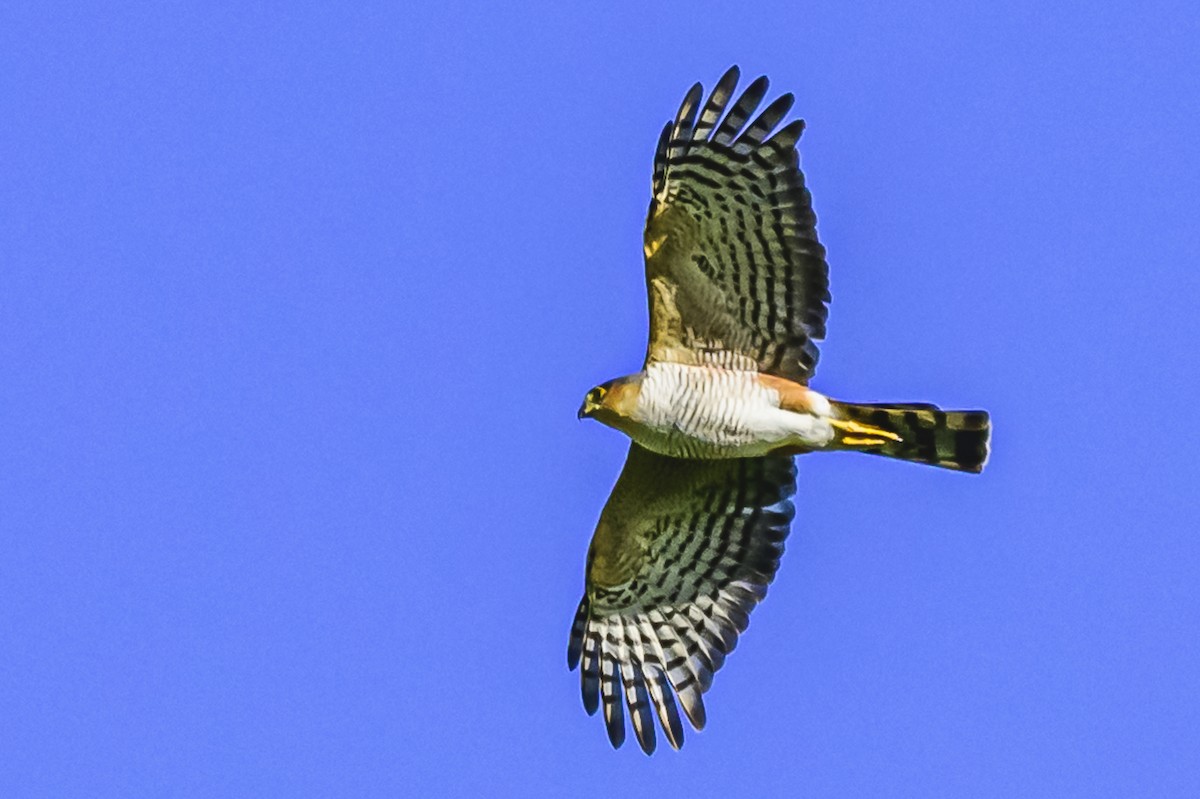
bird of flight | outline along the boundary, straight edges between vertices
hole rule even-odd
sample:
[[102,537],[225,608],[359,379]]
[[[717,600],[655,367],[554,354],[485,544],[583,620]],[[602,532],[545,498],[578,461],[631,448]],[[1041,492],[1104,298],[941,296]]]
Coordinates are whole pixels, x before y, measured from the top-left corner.
[[985,411],[944,411],[931,404],[855,404],[833,400],[809,388],[827,318],[828,270],[795,148],[804,122],[781,123],[794,103],[790,93],[776,99],[750,121],[767,91],[767,78],[755,79],[729,108],[740,75],[736,65],[724,74],[704,103],[701,84],[694,85],[659,138],[643,247],[650,316],[649,341],[643,370],[590,389],[578,413],[615,428],[632,438],[628,459],[600,516],[587,557],[586,590],[572,626],[567,660],[572,670],[581,665],[582,702],[590,716],[601,706],[611,745],[624,743],[626,710],[640,746],[648,755],[656,748],[656,716],[669,744],[678,750],[683,740],[682,713],[698,731],[706,722],[703,696],[775,576],[793,513],[794,455],[818,451],[857,451],[968,472],[980,472],[987,458],[990,424]]

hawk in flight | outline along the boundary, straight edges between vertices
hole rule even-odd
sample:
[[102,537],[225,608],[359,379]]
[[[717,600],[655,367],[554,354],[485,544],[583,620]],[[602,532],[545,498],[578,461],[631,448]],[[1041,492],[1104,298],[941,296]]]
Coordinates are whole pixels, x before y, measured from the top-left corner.
[[828,270],[795,147],[804,125],[799,119],[780,126],[794,99],[785,93],[754,116],[768,88],[767,78],[759,77],[729,106],[740,74],[735,66],[723,75],[704,104],[701,84],[693,86],[659,138],[643,246],[650,317],[649,341],[643,371],[603,383],[589,391],[578,413],[625,432],[632,440],[627,460],[600,518],[587,557],[586,591],[572,626],[567,660],[572,670],[581,666],[582,702],[590,715],[602,706],[609,739],[615,748],[624,743],[626,712],[641,748],[648,754],[656,748],[656,716],[670,746],[681,747],[684,715],[697,730],[705,725],[703,694],[748,624],[748,614],[764,597],[778,566],[793,515],[794,455],[815,451],[853,450],[968,472],[980,472],[988,456],[989,418],[985,411],[944,411],[931,404],[854,404],[833,400],[809,388],[827,318]]

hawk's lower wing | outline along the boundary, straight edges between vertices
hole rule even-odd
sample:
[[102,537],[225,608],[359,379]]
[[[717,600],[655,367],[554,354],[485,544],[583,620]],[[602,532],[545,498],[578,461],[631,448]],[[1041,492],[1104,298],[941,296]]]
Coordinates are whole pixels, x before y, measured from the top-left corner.
[[582,691],[585,708],[592,715],[602,702],[608,735],[615,748],[625,740],[624,712],[626,705],[640,746],[648,753],[655,748],[655,714],[672,746],[678,749],[684,736],[678,706],[698,730],[705,724],[702,696],[748,623],[748,614],[763,597],[777,569],[793,514],[794,466],[790,456],[721,460],[683,460],[657,455],[633,443],[624,468],[603,511],[589,551],[586,591],[573,625],[567,661],[572,669],[582,663]]

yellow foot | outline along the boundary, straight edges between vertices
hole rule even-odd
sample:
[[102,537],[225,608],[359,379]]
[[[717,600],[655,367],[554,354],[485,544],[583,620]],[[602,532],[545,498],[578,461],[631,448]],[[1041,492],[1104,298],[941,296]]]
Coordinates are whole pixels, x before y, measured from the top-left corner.
[[839,440],[839,443],[846,446],[855,447],[881,446],[887,444],[887,440],[880,438],[848,437],[844,437]]
[[[859,423],[854,421],[829,418],[829,423],[842,434],[838,439],[843,443],[849,445],[860,445],[883,444],[884,440],[873,440],[877,438],[899,442],[903,439],[895,433],[876,427]],[[852,435],[865,436],[861,439],[849,437]]]

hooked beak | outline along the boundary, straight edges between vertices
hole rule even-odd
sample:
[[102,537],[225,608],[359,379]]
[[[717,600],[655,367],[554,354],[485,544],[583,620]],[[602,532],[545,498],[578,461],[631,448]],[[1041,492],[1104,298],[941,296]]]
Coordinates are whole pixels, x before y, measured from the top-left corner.
[[589,399],[585,399],[583,403],[578,410],[577,417],[580,420],[590,417],[600,406]]

